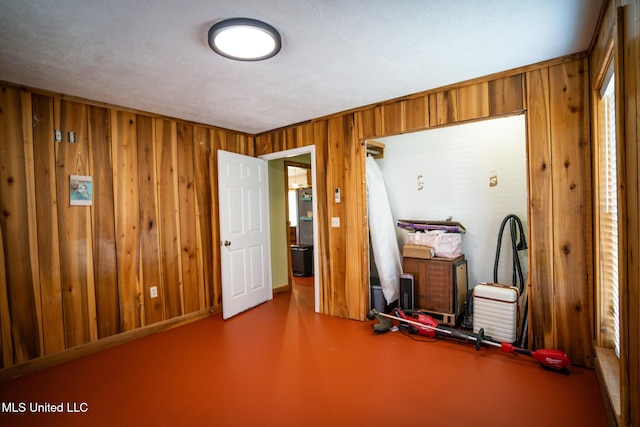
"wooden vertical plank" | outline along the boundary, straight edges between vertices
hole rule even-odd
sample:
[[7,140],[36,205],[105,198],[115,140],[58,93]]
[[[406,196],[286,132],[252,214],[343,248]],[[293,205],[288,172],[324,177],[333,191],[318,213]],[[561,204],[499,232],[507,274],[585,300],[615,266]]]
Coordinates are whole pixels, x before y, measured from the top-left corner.
[[489,97],[488,82],[482,82],[473,85],[461,87],[457,90],[458,102],[458,115],[457,120],[462,121],[483,118],[489,116]]
[[56,184],[55,169],[55,148],[53,115],[53,101],[50,97],[33,94],[32,100],[34,159],[36,210],[38,221],[38,245],[40,269],[41,302],[42,312],[42,326],[44,341],[44,355],[62,351],[65,347],[62,306],[61,271],[59,245]]
[[194,152],[193,125],[182,123],[177,125],[177,148],[179,211],[182,275],[182,289],[184,305],[183,314],[189,313],[199,310],[200,306],[199,297],[199,280],[197,256],[196,229],[196,202],[194,168]]
[[356,120],[359,124],[358,129],[359,132],[358,137],[362,140],[376,135],[375,126],[375,116],[373,108],[368,108],[366,109],[360,110],[355,113]]
[[345,214],[344,233],[346,238],[345,253],[347,258],[345,272],[345,283],[349,284],[346,290],[349,319],[365,320],[369,302],[368,259],[368,239],[366,215],[366,184],[364,179],[365,173],[365,150],[357,135],[354,114],[344,115],[346,169],[345,174],[345,192],[349,197],[345,198]]
[[428,96],[419,96],[405,101],[405,130],[410,131],[424,129],[429,127],[429,100]]
[[494,116],[516,112],[520,111],[524,109],[523,80],[523,74],[517,74],[512,76],[490,81],[488,82],[489,100],[489,115]]
[[120,328],[124,331],[133,330],[142,324],[139,308],[139,267],[140,211],[139,198],[137,130],[136,115],[128,112],[111,110],[111,129],[112,141],[111,154],[113,169],[113,180],[112,184],[115,216],[115,239],[117,251],[117,262],[115,270],[117,274]]
[[255,149],[256,149],[255,140],[255,136],[251,135],[243,135],[244,140],[243,144],[244,144],[246,148],[245,153],[248,156],[257,157]]
[[586,61],[576,61],[550,67],[549,74],[551,121],[553,192],[554,211],[553,215],[555,251],[554,282],[557,283],[555,305],[556,319],[553,327],[557,332],[557,343],[571,358],[574,363],[582,366],[593,367],[593,357],[591,353],[592,325],[592,302],[590,294],[592,275],[588,258],[592,255],[590,187],[590,158],[588,84]]
[[259,156],[265,154],[272,153],[272,143],[273,133],[265,134],[256,137],[256,155]]
[[[239,139],[237,138],[235,133],[228,132],[223,130],[224,135],[226,151],[232,152],[234,153],[241,154],[241,147],[239,143]],[[273,151],[281,151],[282,143],[282,139],[280,139],[278,148]],[[283,136],[280,132],[280,138]]]
[[[3,342],[12,337],[12,349],[5,346],[3,353],[11,354],[13,363],[20,363],[39,356],[41,351],[40,346],[38,319],[36,311],[36,296],[34,292],[30,252],[30,239],[25,238],[29,225],[27,191],[27,181],[24,158],[25,158],[22,129],[22,105],[20,91],[14,88],[2,86],[0,90],[0,127],[3,131],[0,135],[0,217],[0,227],[2,231],[4,252],[5,276],[8,291],[1,296],[8,299],[0,304],[9,306],[10,325],[5,324],[9,319],[3,318]],[[12,330],[8,333],[7,326]]]
[[429,115],[429,126],[438,126],[438,100],[437,93],[432,93],[428,95]]
[[214,129],[210,129],[210,137],[212,144],[210,161],[211,179],[212,201],[213,199],[212,214],[215,219],[212,230],[213,234],[213,242],[212,246],[214,263],[213,266],[213,274],[214,280],[212,306],[217,307],[221,307],[222,303],[222,282],[221,259],[220,245],[219,206],[218,179],[218,150],[222,150],[226,149],[224,135],[221,131]]
[[405,105],[405,101],[398,101],[389,103],[382,106],[383,120],[383,132],[388,135],[402,133],[405,128],[405,116],[404,111]]
[[313,141],[312,142],[313,127],[311,123],[307,123],[299,127],[298,134],[298,147],[304,147],[310,145],[312,145]]
[[[67,349],[91,341],[91,335],[88,304],[88,277],[92,275],[92,249],[89,231],[91,223],[90,206],[70,206],[70,175],[89,175],[88,165],[87,124],[87,115],[86,104],[63,100],[60,103],[60,127],[63,137],[63,142],[57,145],[56,162],[56,173],[61,263],[65,335]],[[71,131],[75,136],[75,142],[70,142]]]
[[[345,186],[345,172],[346,168],[345,147],[345,134],[344,121],[342,115],[328,119],[328,145],[327,156],[330,160],[327,178],[327,188],[326,201],[330,218],[339,218],[341,224],[340,228],[330,227],[328,246],[329,250],[330,280],[331,285],[329,295],[329,314],[341,317],[348,317],[349,311],[347,298],[346,267],[346,238],[344,230],[346,217],[346,208],[352,195],[347,192]],[[333,191],[336,187],[341,189],[341,203],[336,203],[333,196]]]
[[373,107],[374,129],[374,135],[385,135],[384,118],[384,108],[382,105],[378,105]]
[[200,293],[200,309],[213,306],[214,299],[213,295],[214,279],[213,266],[216,262],[213,253],[214,236],[213,227],[217,220],[213,213],[214,201],[213,197],[211,163],[211,148],[210,129],[200,126],[194,126],[194,157],[195,171],[194,183],[196,199],[197,237],[199,270],[203,281],[199,287]]
[[287,150],[297,148],[298,144],[297,140],[298,134],[297,136],[297,131],[299,127],[290,127],[284,131],[285,138],[284,149],[285,150]]
[[528,159],[529,207],[528,211],[529,221],[529,257],[530,269],[529,273],[530,321],[532,335],[529,341],[534,349],[555,346],[555,333],[553,327],[555,322],[554,299],[554,250],[555,246],[553,238],[553,200],[551,142],[549,92],[549,78],[547,69],[541,69],[527,73],[528,113],[527,117]]
[[[136,118],[136,134],[138,179],[139,239],[140,266],[139,273],[140,281],[142,285],[140,298],[141,308],[141,325],[149,325],[165,319],[164,308],[163,278],[160,245],[160,226],[158,200],[158,182],[155,128],[153,118],[139,114]],[[156,287],[158,291],[158,298],[150,298],[150,287]]]
[[285,130],[282,130],[274,132],[273,137],[271,142],[272,144],[271,149],[273,150],[270,152],[276,152],[283,151],[285,148]]
[[25,156],[22,129],[22,103],[20,91],[14,88],[3,86],[0,90],[0,135],[0,192],[0,222],[3,238],[6,290],[2,297],[8,299],[1,303],[9,307],[10,312],[2,318],[3,326],[3,341],[12,340],[11,345],[7,343],[3,346],[3,353],[7,364],[23,362],[40,355],[40,344],[38,320],[32,275],[28,207],[26,195],[28,190],[27,173],[24,160]]
[[35,165],[34,152],[33,129],[32,101],[30,93],[24,90],[20,90],[21,106],[22,137],[24,149],[24,162],[27,205],[28,217],[28,234],[31,271],[31,275],[33,279],[33,290],[38,330],[39,347],[42,355],[44,347],[44,339],[42,325],[42,309],[40,271],[40,264],[38,246],[38,235],[37,216],[35,188]]
[[442,125],[454,123],[458,121],[458,102],[457,89],[453,89],[439,92],[435,95],[436,99],[436,125]]
[[155,119],[156,154],[158,157],[157,164],[159,212],[160,226],[161,257],[163,278],[163,287],[165,311],[168,318],[173,318],[182,314],[180,285],[181,287],[181,270],[179,232],[178,179],[176,122],[162,119]]
[[328,144],[328,124],[327,120],[320,120],[313,123],[313,139],[315,147],[316,157],[316,179],[315,196],[318,201],[317,207],[318,213],[317,229],[318,237],[318,247],[313,249],[318,251],[318,271],[314,273],[319,275],[319,301],[320,313],[330,314],[330,297],[329,293],[332,286],[331,278],[330,241],[329,235],[331,220],[330,221],[329,207],[331,202],[329,199],[332,194],[328,187],[329,181],[328,173],[330,170],[330,164]]
[[4,239],[3,238],[2,227],[0,227],[0,368],[5,368],[13,366],[13,348],[11,328],[11,320],[9,302],[7,297],[8,295],[7,272],[5,261]]
[[98,327],[98,336],[101,338],[120,333],[120,317],[118,293],[118,278],[115,273],[117,269],[115,224],[113,178],[113,169],[111,159],[111,147],[109,121],[109,111],[105,108],[90,106],[89,111],[89,145],[92,161],[91,166],[94,188],[93,207],[92,211],[93,217],[94,244],[93,249],[95,272],[96,306]]

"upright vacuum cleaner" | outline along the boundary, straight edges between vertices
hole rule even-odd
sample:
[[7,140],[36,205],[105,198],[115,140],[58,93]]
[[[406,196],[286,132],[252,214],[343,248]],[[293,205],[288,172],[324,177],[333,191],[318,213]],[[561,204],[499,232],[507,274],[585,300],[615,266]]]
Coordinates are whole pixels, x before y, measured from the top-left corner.
[[[503,233],[507,224],[509,224],[512,252],[512,285],[518,289],[520,296],[525,292],[525,282],[520,259],[519,252],[528,249],[523,225],[519,217],[514,214],[509,214],[503,220],[500,226],[498,235],[493,274],[493,279],[494,283],[501,283],[498,279],[498,272]],[[522,312],[522,320],[520,330],[518,334],[519,338],[519,345],[523,347],[527,346],[528,308],[528,299],[525,295],[524,305]]]

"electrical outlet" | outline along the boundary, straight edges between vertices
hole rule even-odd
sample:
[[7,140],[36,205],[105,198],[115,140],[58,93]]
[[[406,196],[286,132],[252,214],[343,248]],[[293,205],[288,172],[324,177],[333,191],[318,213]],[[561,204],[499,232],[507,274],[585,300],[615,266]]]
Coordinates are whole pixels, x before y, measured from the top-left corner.
[[334,228],[339,228],[340,226],[340,217],[332,217],[331,220],[331,226]]
[[150,288],[150,297],[153,298],[157,298],[158,296],[157,286],[154,286]]

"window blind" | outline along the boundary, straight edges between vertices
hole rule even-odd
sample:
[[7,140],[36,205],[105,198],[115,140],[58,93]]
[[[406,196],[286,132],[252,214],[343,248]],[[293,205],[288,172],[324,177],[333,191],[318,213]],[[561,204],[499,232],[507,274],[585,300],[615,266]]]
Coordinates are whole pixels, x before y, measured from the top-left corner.
[[613,75],[608,75],[609,79],[605,83],[605,87],[602,95],[604,118],[604,140],[599,143],[599,176],[600,198],[599,203],[600,217],[599,232],[600,245],[601,285],[604,308],[603,328],[608,342],[612,342],[616,355],[620,357],[619,290],[618,264],[618,218],[616,140],[614,83]]

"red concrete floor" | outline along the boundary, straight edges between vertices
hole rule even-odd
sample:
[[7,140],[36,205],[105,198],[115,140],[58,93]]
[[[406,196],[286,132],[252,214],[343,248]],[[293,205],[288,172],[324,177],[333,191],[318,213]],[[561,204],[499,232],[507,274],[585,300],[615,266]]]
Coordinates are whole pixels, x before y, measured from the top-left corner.
[[[360,322],[316,314],[313,310],[313,290],[308,281],[294,286],[293,291],[274,295],[274,300],[226,321],[218,315],[160,333],[19,378],[0,383],[0,425],[181,426],[399,426],[606,426],[606,418],[594,371],[572,366],[568,376],[545,371],[532,358],[507,354],[495,348],[483,348],[477,353],[473,345],[447,340],[432,342],[415,341],[399,332],[373,335],[370,322]],[[63,405],[64,413],[31,413],[31,404]],[[25,413],[6,413],[11,402],[19,410],[24,404]]]

